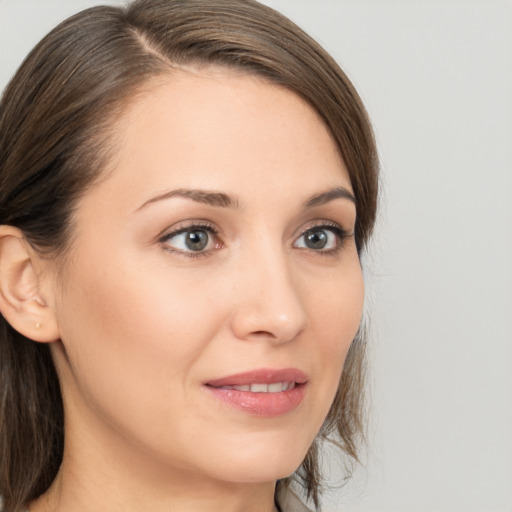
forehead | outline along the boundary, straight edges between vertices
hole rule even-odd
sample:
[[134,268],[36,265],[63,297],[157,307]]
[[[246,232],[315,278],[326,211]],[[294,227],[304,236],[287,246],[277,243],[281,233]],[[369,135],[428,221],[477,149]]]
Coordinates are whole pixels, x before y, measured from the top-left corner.
[[236,194],[238,189],[250,189],[260,185],[262,179],[272,180],[272,186],[291,192],[299,184],[304,187],[321,189],[340,184],[350,189],[350,181],[342,159],[329,131],[315,110],[297,95],[285,88],[269,82],[257,76],[220,68],[194,69],[175,69],[169,75],[153,80],[134,98],[114,127],[115,156],[110,166],[112,177],[130,182],[138,191],[149,187],[165,189],[171,180],[173,186],[211,188],[217,189],[221,187]]

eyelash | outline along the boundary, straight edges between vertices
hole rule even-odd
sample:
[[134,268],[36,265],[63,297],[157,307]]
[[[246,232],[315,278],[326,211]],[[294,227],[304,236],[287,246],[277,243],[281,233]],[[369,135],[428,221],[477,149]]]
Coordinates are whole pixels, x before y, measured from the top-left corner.
[[[217,246],[213,249],[197,251],[186,251],[174,248],[166,243],[173,238],[184,233],[196,231],[204,231],[216,238],[219,236],[219,231],[213,224],[207,223],[197,222],[179,228],[160,237],[158,241],[164,248],[167,252],[184,256],[188,258],[199,258],[209,256],[212,251],[221,248]],[[323,256],[332,256],[337,254],[343,247],[346,240],[353,235],[336,223],[327,221],[318,221],[306,227],[294,241],[294,245],[301,237],[304,237],[309,231],[318,230],[330,231],[336,236],[337,240],[336,247],[325,250],[320,249],[316,250],[305,247],[297,247],[302,250],[305,249],[315,254]]]
[[305,236],[308,231],[319,230],[328,231],[333,232],[337,239],[335,248],[324,250],[316,250],[308,248],[303,248],[312,252],[316,255],[325,256],[336,256],[344,246],[346,241],[351,238],[352,234],[335,222],[321,220],[310,225],[302,231],[301,235],[297,237],[296,241]]
[[183,233],[195,231],[204,231],[218,239],[219,231],[211,223],[206,223],[196,222],[192,224],[186,225],[166,234],[159,239],[159,243],[161,243],[165,250],[173,254],[182,255],[189,258],[196,258],[207,257],[212,250],[204,251],[185,251],[174,248],[166,244],[167,241]]

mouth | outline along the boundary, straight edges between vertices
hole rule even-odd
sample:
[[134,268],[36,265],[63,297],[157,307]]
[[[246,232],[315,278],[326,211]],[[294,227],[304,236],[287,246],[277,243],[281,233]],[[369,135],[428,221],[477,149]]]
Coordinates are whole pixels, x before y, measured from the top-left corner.
[[289,381],[287,382],[280,382],[268,384],[262,383],[254,383],[242,385],[224,386],[220,386],[216,388],[220,389],[231,389],[239,391],[249,392],[254,393],[276,393],[286,391],[293,389],[296,385],[296,381]]
[[307,375],[300,370],[292,368],[278,370],[263,369],[237,374],[209,381],[203,384],[211,396],[240,411],[253,415],[267,417],[281,416],[294,410],[301,404],[304,398],[308,381]]

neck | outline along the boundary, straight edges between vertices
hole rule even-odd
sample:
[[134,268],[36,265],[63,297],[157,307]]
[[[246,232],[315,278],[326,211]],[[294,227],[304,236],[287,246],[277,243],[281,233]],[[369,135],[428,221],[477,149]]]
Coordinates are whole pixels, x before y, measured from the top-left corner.
[[275,482],[226,482],[183,468],[170,467],[163,461],[150,457],[143,450],[133,446],[129,448],[115,436],[109,439],[98,439],[97,435],[86,436],[81,432],[81,439],[77,441],[72,429],[67,430],[63,461],[57,477],[47,492],[29,505],[30,512],[96,512],[103,509],[112,512],[138,512],[145,509],[154,512],[198,512],[277,512],[274,502]]
[[59,483],[55,483],[48,491],[29,505],[29,512],[96,512],[100,510],[108,510],[112,512],[132,512],[143,510],[149,510],[153,512],[195,512],[199,510],[206,512],[279,512],[274,503],[273,488],[270,493],[263,493],[261,489],[234,489],[230,492],[214,492],[206,487],[196,487],[194,494],[190,494],[181,489],[179,494],[151,495],[147,489],[139,489],[140,494],[130,492],[126,493],[126,488],[120,489],[110,489],[107,483],[100,488],[111,492],[98,492],[97,484],[93,487],[90,493],[86,493],[87,486],[68,487],[65,477],[59,477]]
[[176,481],[168,481],[165,486],[158,482],[147,483],[147,479],[133,475],[128,478],[109,474],[103,469],[94,475],[69,470],[67,464],[63,464],[58,477],[47,492],[30,504],[30,512],[96,512],[100,510],[108,510],[112,512],[138,512],[145,509],[154,512],[195,512],[199,510],[206,512],[277,512],[274,502],[274,483],[260,484],[225,484],[198,478],[190,478],[187,483],[185,474]]

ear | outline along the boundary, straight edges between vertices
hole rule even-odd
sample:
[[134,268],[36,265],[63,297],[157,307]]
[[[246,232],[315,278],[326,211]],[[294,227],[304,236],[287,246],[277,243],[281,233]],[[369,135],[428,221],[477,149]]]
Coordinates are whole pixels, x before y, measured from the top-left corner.
[[60,336],[54,308],[52,307],[53,301],[49,291],[44,296],[43,289],[48,289],[48,286],[42,286],[45,273],[41,271],[41,260],[26,240],[20,230],[11,226],[0,225],[0,311],[9,324],[16,330],[27,338],[40,342],[50,342],[58,340]]

